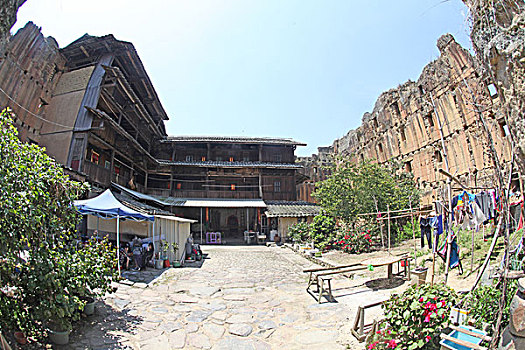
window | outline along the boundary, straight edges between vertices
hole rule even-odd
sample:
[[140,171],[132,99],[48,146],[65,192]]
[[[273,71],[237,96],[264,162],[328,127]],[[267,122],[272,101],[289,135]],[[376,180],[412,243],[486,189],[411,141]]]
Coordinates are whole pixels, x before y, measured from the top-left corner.
[[510,131],[507,124],[506,123],[504,119],[500,120],[498,122],[500,129],[500,133],[502,137],[505,137],[509,135],[510,133]]
[[177,191],[178,190],[182,189],[182,183],[177,183],[176,186]]
[[398,103],[399,102],[394,102],[391,106],[396,116],[400,116],[401,114],[400,109]]
[[205,162],[206,161],[206,157],[204,156],[202,156],[201,159],[201,161]]
[[412,173],[412,168],[411,161],[407,161],[406,163],[405,161],[405,171],[410,173],[411,171]]
[[490,95],[493,99],[494,98],[498,96],[497,90],[494,84],[489,84],[487,87]]
[[434,127],[434,123],[433,118],[431,113],[430,113],[424,117],[425,123],[430,127]]
[[106,169],[110,169],[111,165],[111,162],[106,160],[105,163],[105,167]]
[[119,175],[120,171],[120,167],[119,165],[115,165],[114,168],[114,173],[117,175]]
[[436,162],[441,163],[442,161],[442,156],[440,151],[436,150],[434,154],[434,156],[436,160]]
[[186,155],[186,162],[192,162],[193,160],[193,155]]
[[279,181],[275,181],[274,184],[274,192],[281,192],[281,182]]
[[95,164],[99,164],[99,157],[100,157],[99,153],[96,152],[92,150],[91,157],[91,162]]
[[235,184],[231,184],[230,187],[231,191],[235,191],[236,189],[236,185]]
[[406,128],[402,127],[400,129],[400,135],[401,139],[403,142],[407,140],[406,139],[405,129]]
[[229,162],[233,162],[234,160],[234,158],[233,157],[229,157]]

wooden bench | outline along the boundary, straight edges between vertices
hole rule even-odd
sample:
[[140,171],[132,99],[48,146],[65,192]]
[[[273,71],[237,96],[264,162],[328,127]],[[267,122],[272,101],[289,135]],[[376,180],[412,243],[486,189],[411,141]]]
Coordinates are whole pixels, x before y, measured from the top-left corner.
[[357,340],[361,342],[365,340],[367,336],[371,331],[374,332],[376,323],[375,321],[369,324],[365,324],[365,310],[374,307],[376,307],[381,305],[385,302],[383,301],[373,303],[362,306],[359,306],[357,312],[355,320],[354,325],[351,330],[353,335]]
[[[306,290],[311,295],[320,303],[323,295],[325,295],[330,302],[334,302],[335,300],[332,293],[331,284],[332,275],[348,273],[364,270],[367,268],[362,266],[358,263],[353,264],[345,265],[333,267],[315,268],[305,269],[302,271],[309,274],[308,284]],[[312,285],[316,285],[316,289],[313,293],[310,289]],[[314,293],[318,293],[317,297]]]

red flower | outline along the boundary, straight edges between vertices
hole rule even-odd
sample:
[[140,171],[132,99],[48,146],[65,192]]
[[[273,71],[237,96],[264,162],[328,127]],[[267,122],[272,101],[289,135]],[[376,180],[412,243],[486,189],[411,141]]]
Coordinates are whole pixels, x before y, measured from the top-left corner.
[[422,298],[421,296],[419,299],[419,302],[423,302],[424,300],[423,296]]
[[425,338],[425,339],[427,343],[431,340],[431,336],[428,336],[428,334]]
[[397,346],[397,344],[395,340],[393,339],[387,342],[387,345],[388,343],[387,348],[395,349]]
[[365,237],[365,239],[370,239],[370,235],[366,234]]
[[346,236],[345,234],[344,239],[349,239],[350,238],[347,234]]
[[377,342],[372,343],[368,346],[368,350],[371,350],[376,348],[376,346],[379,342],[380,341],[375,341]]

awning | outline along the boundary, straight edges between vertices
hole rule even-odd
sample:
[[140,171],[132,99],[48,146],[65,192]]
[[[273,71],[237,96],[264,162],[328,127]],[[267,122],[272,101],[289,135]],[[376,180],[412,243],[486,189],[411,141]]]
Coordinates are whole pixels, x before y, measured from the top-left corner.
[[264,201],[260,199],[211,199],[207,198],[199,199],[189,199],[170,197],[163,200],[166,202],[170,202],[169,206],[186,207],[199,207],[222,208],[266,208],[266,205]]
[[143,214],[126,206],[117,200],[112,194],[111,190],[108,189],[98,196],[90,199],[73,201],[76,208],[84,215],[88,214],[106,218],[127,218],[141,221],[145,220],[150,221],[154,221],[154,217],[151,215]]
[[305,202],[300,201],[296,202],[270,202],[266,205],[268,210],[264,213],[268,217],[302,217],[315,216],[320,213],[320,207],[316,204]]
[[159,215],[155,215],[155,218],[159,218],[174,221],[188,223],[195,223],[199,221],[195,220],[184,218],[173,216]]

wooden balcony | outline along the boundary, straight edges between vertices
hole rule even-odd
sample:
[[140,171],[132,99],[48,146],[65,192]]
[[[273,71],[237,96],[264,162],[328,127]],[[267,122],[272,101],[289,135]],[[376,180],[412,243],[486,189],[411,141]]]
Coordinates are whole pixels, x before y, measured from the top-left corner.
[[97,182],[103,185],[109,186],[110,182],[111,176],[110,170],[100,165],[91,162],[85,159],[83,166],[83,172],[87,174],[92,181]]

